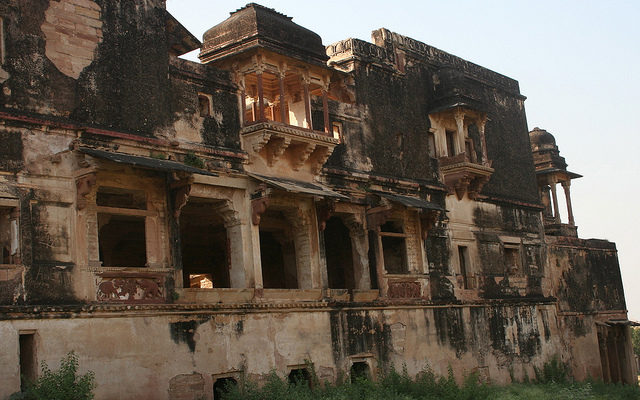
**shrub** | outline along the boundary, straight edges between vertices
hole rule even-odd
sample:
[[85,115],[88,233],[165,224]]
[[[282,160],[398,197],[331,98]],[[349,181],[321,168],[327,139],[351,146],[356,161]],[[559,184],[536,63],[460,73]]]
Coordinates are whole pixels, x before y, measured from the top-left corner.
[[534,368],[537,383],[567,383],[570,379],[570,367],[565,363],[561,362],[558,356],[554,355],[551,360],[545,363],[541,369],[535,366]]
[[77,355],[73,351],[70,352],[61,360],[59,369],[55,371],[50,370],[46,363],[42,361],[41,368],[41,376],[34,382],[30,384],[22,397],[14,397],[28,400],[91,400],[94,396],[93,391],[95,388],[95,374],[91,371],[79,376],[78,371],[79,364]]

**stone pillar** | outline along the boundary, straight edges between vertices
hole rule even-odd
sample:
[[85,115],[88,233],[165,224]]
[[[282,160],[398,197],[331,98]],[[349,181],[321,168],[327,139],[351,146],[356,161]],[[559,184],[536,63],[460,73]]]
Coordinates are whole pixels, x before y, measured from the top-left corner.
[[305,107],[306,128],[312,129],[313,126],[311,116],[311,112],[310,93],[309,89],[310,81],[309,76],[305,74],[303,77],[303,99]]
[[264,93],[263,82],[262,69],[258,69],[256,72],[257,81],[258,103],[258,116],[256,119],[259,121],[265,121],[264,108]]
[[286,111],[287,113],[286,106],[285,93],[284,82],[285,74],[286,73],[282,72],[279,75],[279,98],[280,104],[281,122],[283,123],[287,123],[287,116]]
[[550,184],[551,194],[552,192],[553,210],[553,217],[556,223],[560,223],[561,222],[560,217],[558,206],[558,202],[556,188],[556,184],[555,180]]
[[575,224],[574,215],[573,215],[571,199],[570,194],[570,180],[566,180],[561,183],[562,186],[564,190],[566,201],[568,216],[568,221],[569,225],[574,226]]
[[322,93],[323,112],[324,120],[324,132],[328,134],[330,133],[329,115],[328,110],[328,103],[327,90],[323,88]]
[[366,229],[363,224],[358,221],[356,215],[350,215],[344,219],[344,221],[349,231],[351,240],[354,275],[354,285],[357,290],[371,290],[371,279],[370,275],[368,254],[369,248],[369,243]]
[[488,159],[486,142],[485,133],[485,128],[488,117],[484,116],[480,121],[479,125],[478,126],[480,135],[482,151],[482,164],[486,166],[489,166],[489,159]]
[[545,185],[540,188],[541,194],[541,201],[544,207],[543,213],[544,217],[552,218],[553,216],[553,212],[551,206],[550,192],[550,188],[549,185]]
[[[456,139],[456,143],[457,149],[455,149],[457,155],[465,151],[465,146],[464,123],[464,112],[460,111],[456,111],[455,115],[454,115],[457,128]],[[469,157],[469,155],[466,156]]]

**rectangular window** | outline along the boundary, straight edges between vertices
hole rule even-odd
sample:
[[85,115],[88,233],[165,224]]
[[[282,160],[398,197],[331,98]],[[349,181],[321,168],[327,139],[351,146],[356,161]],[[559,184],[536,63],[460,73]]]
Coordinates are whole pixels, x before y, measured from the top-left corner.
[[402,224],[398,221],[389,221],[380,226],[380,234],[384,260],[384,266],[386,271],[391,274],[403,274],[408,272],[408,268],[406,242],[406,236]]
[[468,160],[475,163],[476,161],[476,155],[473,141],[470,137],[465,140],[465,148],[466,156]]
[[103,266],[110,267],[145,267],[147,263],[146,250],[146,218],[149,214],[146,208],[146,195],[144,191],[105,187],[99,187],[96,199],[98,215],[98,230],[99,256]]
[[445,132],[446,134],[447,157],[451,157],[455,155],[455,132],[453,131],[448,130]]
[[199,113],[201,117],[210,117],[212,114],[212,100],[210,95],[199,93],[198,96],[198,101]]
[[18,263],[19,253],[19,242],[18,219],[18,215],[17,208],[0,206],[0,264],[14,264]]
[[332,130],[333,136],[335,139],[339,139],[342,140],[342,124],[339,122],[333,122],[332,125]]
[[36,353],[35,332],[25,332],[19,334],[19,359],[21,390],[25,391],[28,383],[36,380],[37,376],[37,366]]
[[505,265],[507,274],[512,275],[518,274],[520,270],[520,255],[519,246],[509,246],[505,245],[504,251],[505,259]]

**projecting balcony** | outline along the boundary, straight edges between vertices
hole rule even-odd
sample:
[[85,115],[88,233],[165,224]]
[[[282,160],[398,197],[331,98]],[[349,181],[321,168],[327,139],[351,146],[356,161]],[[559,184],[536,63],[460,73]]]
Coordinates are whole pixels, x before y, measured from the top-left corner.
[[272,121],[263,121],[250,124],[241,129],[240,133],[243,147],[249,154],[250,165],[248,170],[264,173],[262,168],[305,172],[315,175],[319,173],[322,167],[335,148],[339,143],[339,139],[330,134],[323,132]]
[[491,166],[491,162],[480,164],[471,159],[465,151],[454,156],[445,156],[439,158],[440,170],[443,176],[445,184],[448,190],[449,194],[455,194],[460,201],[466,193],[469,198],[473,200],[481,190],[484,185],[490,178],[494,170]]

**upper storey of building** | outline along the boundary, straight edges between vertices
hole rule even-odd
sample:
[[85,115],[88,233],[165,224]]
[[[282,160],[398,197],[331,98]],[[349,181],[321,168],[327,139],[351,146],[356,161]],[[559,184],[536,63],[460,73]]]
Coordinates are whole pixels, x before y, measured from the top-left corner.
[[292,18],[274,10],[254,3],[250,3],[232,13],[228,19],[206,31],[203,37],[204,41],[199,57],[203,63],[219,61],[229,57],[235,57],[241,53],[259,49],[266,49],[276,53],[283,54],[306,63],[324,66],[328,58],[325,52],[325,48],[319,35],[293,22]]

